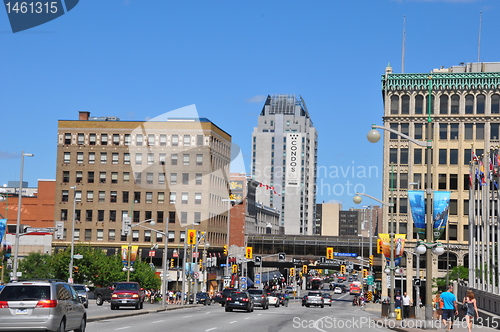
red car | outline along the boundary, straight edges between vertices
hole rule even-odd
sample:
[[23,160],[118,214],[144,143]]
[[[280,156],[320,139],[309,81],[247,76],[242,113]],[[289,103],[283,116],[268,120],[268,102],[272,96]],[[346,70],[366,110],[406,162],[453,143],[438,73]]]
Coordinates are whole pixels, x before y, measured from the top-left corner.
[[121,306],[133,306],[136,310],[142,309],[145,297],[144,289],[136,282],[121,282],[116,284],[116,287],[113,292],[111,296],[111,310],[117,309]]

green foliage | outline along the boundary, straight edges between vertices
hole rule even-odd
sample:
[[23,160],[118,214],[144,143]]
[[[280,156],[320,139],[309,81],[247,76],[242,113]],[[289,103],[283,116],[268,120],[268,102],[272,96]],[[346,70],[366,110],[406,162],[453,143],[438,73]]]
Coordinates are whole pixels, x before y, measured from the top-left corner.
[[34,252],[36,253],[31,253],[23,259],[19,261],[19,265],[18,270],[22,272],[21,279],[29,279],[52,278],[56,278],[53,271],[52,265],[52,261],[53,257],[49,254]]
[[147,262],[143,261],[136,261],[134,264],[134,270],[130,276],[130,280],[133,281],[139,282],[142,287],[146,289],[160,289],[161,285],[161,279],[156,275],[155,270],[152,269]]
[[433,278],[433,287],[437,287],[439,291],[446,291],[447,284],[446,281],[448,280],[451,284],[453,281],[468,280],[468,275],[469,269],[463,266],[454,266],[448,273],[448,275],[442,278]]

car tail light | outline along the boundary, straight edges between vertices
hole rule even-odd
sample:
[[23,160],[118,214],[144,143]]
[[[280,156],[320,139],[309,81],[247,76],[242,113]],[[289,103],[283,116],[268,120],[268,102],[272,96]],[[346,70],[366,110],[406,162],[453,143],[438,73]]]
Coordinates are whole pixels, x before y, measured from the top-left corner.
[[262,298],[265,298],[265,295],[262,295]]
[[8,302],[6,301],[0,301],[0,308],[9,308]]
[[247,298],[243,298],[242,300],[243,302],[247,302],[250,300]]
[[229,297],[225,299],[227,300],[225,301],[231,301],[231,298]]
[[36,308],[53,308],[57,306],[57,300],[41,300],[37,302]]

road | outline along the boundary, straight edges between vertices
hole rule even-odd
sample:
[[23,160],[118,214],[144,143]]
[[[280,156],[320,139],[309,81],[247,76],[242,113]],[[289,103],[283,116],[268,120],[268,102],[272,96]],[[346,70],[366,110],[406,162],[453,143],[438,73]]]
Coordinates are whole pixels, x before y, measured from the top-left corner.
[[[225,312],[223,307],[217,304],[209,306],[199,306],[168,311],[149,313],[145,315],[132,316],[88,322],[87,332],[126,331],[137,331],[160,332],[168,331],[199,332],[243,331],[248,332],[256,331],[263,332],[272,332],[296,330],[301,331],[339,331],[351,329],[362,332],[373,331],[377,326],[370,322],[370,318],[379,318],[379,313],[368,312],[359,307],[352,306],[352,296],[345,294],[332,294],[334,299],[331,307],[303,307],[299,299],[291,300],[288,307],[270,307],[268,311],[257,308],[251,313],[241,311]],[[89,317],[99,315],[127,313],[128,309],[135,314],[136,310],[126,308],[115,311],[109,310],[109,303],[97,308],[93,302],[89,307]],[[146,304],[144,311],[160,307],[157,305]],[[378,331],[390,331],[384,328],[377,328]]]

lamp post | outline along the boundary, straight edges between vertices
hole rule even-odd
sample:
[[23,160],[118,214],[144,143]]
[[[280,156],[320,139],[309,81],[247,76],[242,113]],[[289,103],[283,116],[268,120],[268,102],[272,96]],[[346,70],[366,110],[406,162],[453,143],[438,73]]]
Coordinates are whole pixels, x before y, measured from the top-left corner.
[[[127,282],[131,281],[130,280],[130,272],[131,272],[135,271],[131,265],[131,246],[132,246],[131,242],[131,238],[129,238],[128,248],[127,253],[127,266],[123,267],[123,271],[127,271]],[[150,225],[155,225],[156,222],[152,219],[148,219],[143,221],[142,221],[134,225],[130,225],[127,230],[127,236],[131,236],[132,231],[131,230],[132,228],[140,225],[149,221]]]
[[[432,97],[432,78],[430,75],[428,82],[428,113],[426,131],[426,141],[421,141],[417,140],[391,128],[382,126],[372,125],[372,130],[369,131],[367,138],[370,142],[375,143],[380,140],[380,133],[375,129],[382,129],[391,132],[408,140],[413,143],[426,148],[427,177],[426,180],[426,241],[430,248],[437,247],[433,242],[433,233],[432,210],[431,200],[432,198],[432,183],[431,179],[432,169],[432,151],[433,147],[432,140],[432,121],[431,117]],[[432,251],[428,250],[426,256],[426,279],[425,314],[425,326],[430,329],[433,325],[432,291]]]
[[417,262],[416,267],[416,272],[417,278],[419,282],[415,285],[416,291],[416,301],[414,301],[415,305],[415,315],[417,319],[420,317],[420,254],[417,252],[413,252],[405,250],[405,252],[414,255]]
[[21,156],[20,173],[20,177],[18,197],[18,206],[17,217],[16,230],[14,248],[14,259],[13,272],[13,276],[12,280],[17,282],[18,258],[19,251],[20,229],[21,216],[22,200],[23,174],[24,164],[24,157],[33,157],[35,154],[26,153],[22,150]]
[[233,199],[227,198],[229,199],[222,199],[223,202],[227,202],[227,239],[226,243],[228,252],[226,258],[226,277],[230,276],[229,261],[229,257],[230,237],[230,215],[231,203],[236,201]]
[[69,188],[74,190],[73,208],[72,215],[72,220],[71,241],[70,257],[69,272],[69,278],[68,282],[73,284],[73,279],[74,251],[74,238],[75,226],[75,222],[76,216],[75,218],[76,210],[76,186],[74,186]]
[[[6,222],[5,229],[6,227],[7,229],[8,215],[8,200],[9,194],[7,190],[1,187],[0,192],[0,202],[1,202],[5,201],[6,206],[5,211],[6,215],[5,216]],[[5,269],[3,268],[4,264],[2,260],[1,267],[2,265],[1,273],[0,282],[4,283],[4,271]],[[2,242],[3,242],[7,232],[6,232],[6,228],[4,233],[4,234],[0,240]],[[0,215],[0,216],[3,220],[4,217]],[[4,261],[5,259],[5,253],[4,251]],[[4,183],[4,187],[6,186]]]
[[[394,318],[395,316],[394,290],[395,286],[395,277],[394,248],[394,224],[395,223],[391,222],[390,233],[390,262],[389,271],[385,271],[386,273],[389,272],[390,276],[390,299],[389,318]],[[366,194],[357,192],[353,199],[354,204],[359,204],[363,201],[361,196],[364,196],[370,198],[376,201],[385,206],[392,208],[395,206],[393,202],[387,203],[389,202],[384,202],[376,198]]]

